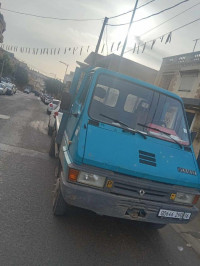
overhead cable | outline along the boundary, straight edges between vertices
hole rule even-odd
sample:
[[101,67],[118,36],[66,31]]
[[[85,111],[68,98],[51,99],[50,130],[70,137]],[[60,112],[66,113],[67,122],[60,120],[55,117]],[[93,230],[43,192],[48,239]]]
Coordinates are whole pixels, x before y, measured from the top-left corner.
[[181,15],[191,9],[198,5],[200,5],[200,2],[194,5],[189,8],[188,8],[174,16],[158,25],[154,27],[140,35],[140,37],[147,34],[157,28],[161,26],[175,18]]
[[139,9],[157,0],[152,0],[136,8]]
[[[138,22],[152,17],[160,14],[176,7],[184,3],[189,1],[190,0],[186,0],[182,1],[168,8],[162,10],[156,13],[150,15],[146,17],[133,21],[132,23]],[[130,22],[126,23],[120,24],[106,24],[109,26],[122,26],[130,24]]]
[[63,21],[99,21],[104,19],[105,18],[101,18],[91,19],[93,18],[86,19],[82,19],[68,18],[64,18],[52,17],[39,15],[28,13],[16,11],[8,9],[2,8],[1,9],[1,10],[10,12],[22,15],[30,16],[44,19],[60,20]]
[[[133,12],[133,9],[128,11],[124,13],[123,13],[110,17],[109,18],[109,19],[113,19],[119,17],[130,13]],[[152,0],[147,3],[142,5],[137,8],[138,9],[151,3],[152,2],[156,1],[157,0]]]
[[[194,23],[198,21],[200,21],[200,18],[199,18],[197,19],[196,19],[190,22],[176,28],[175,29],[168,32],[159,36],[159,37],[153,39],[148,41],[145,41],[145,43],[149,43],[155,41],[155,40],[163,38],[165,35],[169,35],[170,33],[170,37],[172,33],[185,27]],[[131,49],[125,52],[126,53],[127,53],[133,50],[134,49]],[[143,43],[144,44],[140,44],[137,46],[142,46],[145,44]]]

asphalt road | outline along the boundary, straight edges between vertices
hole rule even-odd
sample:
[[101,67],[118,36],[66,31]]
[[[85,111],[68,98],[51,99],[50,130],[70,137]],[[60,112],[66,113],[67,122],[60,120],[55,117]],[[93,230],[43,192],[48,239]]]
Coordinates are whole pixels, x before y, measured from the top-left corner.
[[74,209],[64,217],[56,218],[52,215],[52,193],[54,181],[54,173],[55,161],[47,155],[50,139],[47,135],[47,125],[48,117],[46,113],[46,107],[38,98],[31,94],[27,95],[20,92],[13,96],[0,96],[0,266],[7,266],[28,266],[44,266],[48,265],[59,266],[89,265],[138,266],[159,266],[172,265],[177,266],[200,265],[200,259],[188,244],[169,226],[156,231],[149,228],[144,224],[105,217],[101,217],[83,210]]

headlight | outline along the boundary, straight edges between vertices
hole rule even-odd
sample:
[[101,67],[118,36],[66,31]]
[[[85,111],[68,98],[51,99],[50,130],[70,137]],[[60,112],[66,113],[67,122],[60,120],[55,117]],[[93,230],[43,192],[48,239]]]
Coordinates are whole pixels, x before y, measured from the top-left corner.
[[94,174],[92,174],[84,172],[80,171],[77,178],[77,182],[85,184],[92,186],[98,187],[102,188],[104,185],[106,177],[105,179],[105,177]]
[[191,194],[181,193],[183,192],[178,192],[177,191],[176,196],[174,200],[176,202],[185,203],[192,204],[194,200],[195,195]]

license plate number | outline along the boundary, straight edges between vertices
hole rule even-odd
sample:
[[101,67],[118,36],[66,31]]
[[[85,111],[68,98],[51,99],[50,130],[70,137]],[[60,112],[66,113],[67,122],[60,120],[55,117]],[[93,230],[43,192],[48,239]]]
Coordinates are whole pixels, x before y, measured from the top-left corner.
[[191,215],[191,213],[183,212],[174,211],[162,209],[160,209],[158,215],[160,217],[172,218],[176,219],[180,219],[189,220]]

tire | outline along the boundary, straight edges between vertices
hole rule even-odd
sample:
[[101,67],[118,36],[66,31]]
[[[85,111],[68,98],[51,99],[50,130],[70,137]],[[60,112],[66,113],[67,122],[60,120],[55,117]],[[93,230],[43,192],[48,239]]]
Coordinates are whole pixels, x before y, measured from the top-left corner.
[[54,174],[55,174],[55,178],[58,179],[60,176],[62,168],[61,165],[59,158],[58,161],[55,167]]
[[53,128],[49,126],[48,127],[48,135],[51,136],[52,136],[53,132]]
[[51,113],[47,108],[47,114],[50,115]]
[[53,158],[55,157],[55,136],[56,138],[55,130],[52,135],[50,147],[49,152],[49,156]]
[[62,195],[61,189],[60,186],[60,178],[58,178],[56,182],[53,198],[53,214],[56,216],[62,216],[66,213],[67,209],[67,204],[64,199]]

